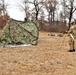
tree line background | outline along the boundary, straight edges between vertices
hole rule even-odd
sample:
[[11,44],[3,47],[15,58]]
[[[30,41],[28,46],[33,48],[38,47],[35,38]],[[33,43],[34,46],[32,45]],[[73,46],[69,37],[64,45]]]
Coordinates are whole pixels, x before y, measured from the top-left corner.
[[[23,0],[22,2],[17,4],[17,6],[20,10],[21,11],[25,13],[25,19],[30,20],[38,20],[40,26],[40,30],[51,31],[65,32],[65,31],[69,29],[72,24],[75,24],[75,20],[74,15],[75,17],[75,12],[76,8],[75,3],[76,1],[74,0]],[[7,21],[9,17],[10,19],[10,14],[9,16],[7,9],[11,6],[7,3],[5,3],[5,0],[0,0],[0,28],[4,27],[4,26],[6,22],[6,19]],[[72,23],[72,18],[74,18],[73,22]],[[68,24],[67,22],[66,20],[68,20]]]

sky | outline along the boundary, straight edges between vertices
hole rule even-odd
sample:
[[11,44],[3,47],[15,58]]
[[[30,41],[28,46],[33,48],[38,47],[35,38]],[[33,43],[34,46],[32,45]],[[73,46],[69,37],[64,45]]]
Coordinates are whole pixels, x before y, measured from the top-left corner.
[[[23,0],[5,0],[6,4],[8,3],[9,5],[8,10],[7,8],[8,14],[9,14],[11,18],[18,20],[22,20],[23,21],[24,20],[24,16],[25,16],[23,11],[20,10],[18,6],[18,3],[22,3]],[[75,14],[74,17],[76,17]],[[59,7],[59,9],[60,9],[60,8]]]
[[22,0],[5,0],[7,4],[8,3],[9,4],[8,9],[7,8],[8,14],[9,14],[11,18],[18,20],[24,20],[24,12],[19,9],[18,4],[19,2],[20,4]]

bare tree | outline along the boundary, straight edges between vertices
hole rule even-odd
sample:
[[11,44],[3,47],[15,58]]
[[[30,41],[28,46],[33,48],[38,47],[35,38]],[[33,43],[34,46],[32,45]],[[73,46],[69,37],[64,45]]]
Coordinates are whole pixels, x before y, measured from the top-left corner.
[[[75,0],[70,0],[66,1],[68,0],[63,0],[63,5],[62,3],[64,10],[63,8],[64,14],[63,12],[64,16],[64,19],[66,19],[66,17],[68,17],[69,21],[69,29],[71,25],[71,20],[73,16],[74,11],[75,13],[76,8],[75,4],[74,6]],[[67,15],[68,15],[69,16],[67,16]]]
[[51,28],[52,29],[55,19],[55,14],[57,2],[57,0],[46,0],[45,6],[48,13],[48,18],[49,24]]
[[9,5],[8,3],[5,3],[5,0],[0,0],[1,1],[0,8],[2,12],[3,15],[6,15],[7,13],[7,9]]
[[0,17],[2,14],[2,7],[0,2]]
[[44,11],[42,11],[40,15],[40,29],[42,29],[44,24],[43,24],[45,17]]
[[[50,22],[54,21],[54,17],[56,8],[57,2],[56,0],[47,0],[45,5],[48,13],[48,17],[49,21]],[[50,20],[50,18],[51,18],[51,19]]]
[[26,0],[21,3],[23,4],[18,3],[18,5],[19,9],[25,13],[25,17],[24,15],[25,19],[27,19],[28,20],[30,16],[30,12],[29,7],[30,9],[29,3],[28,5],[29,0]]
[[61,11],[59,15],[60,15],[60,21],[63,22],[64,20],[64,15],[62,11]]
[[72,17],[74,12],[75,12],[76,8],[75,6],[74,8],[74,0],[70,0],[70,5],[69,10],[70,8],[69,15],[69,29],[71,25],[71,23],[70,25]]
[[67,17],[67,13],[68,13],[66,5],[67,5],[67,0],[62,0],[61,3],[63,11],[60,12],[60,16],[63,18],[63,22],[65,22]]
[[34,15],[36,20],[38,20],[39,13],[41,9],[42,5],[40,4],[42,4],[44,0],[30,0],[32,1],[28,0],[29,1],[24,0],[24,3],[28,3],[33,5],[35,7],[31,10],[36,12],[32,12],[36,15]]

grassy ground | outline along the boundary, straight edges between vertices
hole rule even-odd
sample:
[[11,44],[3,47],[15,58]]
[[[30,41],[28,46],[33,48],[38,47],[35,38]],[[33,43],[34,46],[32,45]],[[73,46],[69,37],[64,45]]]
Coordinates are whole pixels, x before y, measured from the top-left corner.
[[0,75],[76,75],[76,52],[71,52],[73,53],[68,52],[69,47],[68,43],[69,39],[67,35],[66,34],[62,37],[54,36],[48,36],[48,33],[50,32],[40,32],[39,41],[38,40],[38,45],[34,46],[26,47],[10,48],[0,48]]

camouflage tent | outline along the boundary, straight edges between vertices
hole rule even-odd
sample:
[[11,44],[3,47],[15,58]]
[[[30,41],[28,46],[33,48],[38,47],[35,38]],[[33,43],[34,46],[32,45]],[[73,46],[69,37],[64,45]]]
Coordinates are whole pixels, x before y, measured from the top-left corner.
[[0,36],[0,46],[12,44],[19,44],[17,45],[22,44],[29,44],[36,45],[38,41],[39,31],[38,25],[36,21],[29,21],[23,22],[25,21],[19,21],[12,19],[10,19],[5,26],[2,31],[2,32]]

